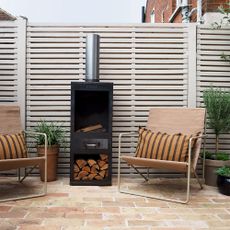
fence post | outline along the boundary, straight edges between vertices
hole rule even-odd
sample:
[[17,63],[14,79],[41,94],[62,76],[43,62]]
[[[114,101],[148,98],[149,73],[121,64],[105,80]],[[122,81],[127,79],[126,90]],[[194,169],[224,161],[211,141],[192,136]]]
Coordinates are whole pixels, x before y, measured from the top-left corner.
[[22,17],[18,17],[17,20],[18,37],[17,38],[17,80],[18,78],[17,85],[17,103],[20,107],[21,115],[22,128],[25,128],[26,112],[26,39],[27,23],[27,19]]
[[194,23],[189,23],[188,26],[188,107],[190,108],[194,108],[196,107],[197,93],[196,94],[197,86],[197,51],[196,53],[197,47],[197,25]]

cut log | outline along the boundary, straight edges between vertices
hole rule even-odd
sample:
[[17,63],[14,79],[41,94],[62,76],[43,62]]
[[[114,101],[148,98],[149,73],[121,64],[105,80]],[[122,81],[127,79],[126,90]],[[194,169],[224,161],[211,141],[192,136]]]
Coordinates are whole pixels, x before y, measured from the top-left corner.
[[80,169],[78,165],[76,164],[74,164],[74,172],[77,173],[81,170]]
[[108,163],[104,164],[106,165],[104,165],[99,169],[103,170],[108,169]]
[[78,173],[74,173],[74,178],[78,177]]
[[98,160],[97,163],[101,169],[106,163],[106,162],[102,160]]
[[96,173],[92,173],[88,175],[88,179],[91,180],[93,180],[95,177],[96,176],[98,175]]
[[97,125],[93,125],[85,127],[80,129],[81,132],[88,132],[93,131],[98,129],[102,129],[104,127],[100,124],[95,124]]
[[90,171],[91,171],[89,166],[84,166],[82,169],[82,171],[86,171],[86,172],[90,173]]
[[99,180],[103,180],[103,177],[99,175],[98,175],[94,177],[96,178],[94,179]]
[[106,173],[106,170],[101,170],[99,173],[100,176],[104,178]]
[[89,180],[88,176],[86,176],[81,179],[83,180]]
[[108,154],[100,154],[100,158],[102,161],[106,161],[107,163],[108,159]]
[[92,166],[90,170],[90,173],[94,173],[92,174],[96,173],[97,175],[99,168],[100,167],[96,164]]
[[90,167],[98,163],[94,160],[92,159],[90,159],[86,162],[88,162],[88,164]]
[[79,178],[81,179],[89,174],[88,172],[84,171],[80,171],[78,175]]
[[83,159],[79,159],[75,161],[77,162],[76,163],[81,170],[86,164],[87,166],[87,161]]

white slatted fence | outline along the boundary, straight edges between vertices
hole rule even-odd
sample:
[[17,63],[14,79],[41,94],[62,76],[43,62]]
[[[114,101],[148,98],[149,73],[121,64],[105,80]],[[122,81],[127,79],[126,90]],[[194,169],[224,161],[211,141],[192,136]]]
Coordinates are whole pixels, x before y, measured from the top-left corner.
[[[199,26],[197,34],[197,106],[203,106],[203,99],[202,97],[204,89],[211,86],[219,88],[224,88],[228,90],[230,89],[230,63],[220,58],[222,54],[230,55],[230,28],[215,29],[205,26]],[[220,150],[230,153],[230,134],[222,134],[220,137]],[[215,136],[212,130],[207,129],[208,138],[207,139],[207,150],[214,151],[215,147]]]
[[[113,130],[113,172],[117,173],[118,134],[121,132],[136,131],[139,126],[144,126],[146,122],[149,108],[155,106],[179,107],[194,106],[202,106],[202,93],[205,88],[211,85],[229,88],[230,84],[229,75],[230,69],[229,64],[220,59],[221,53],[230,54],[230,28],[216,30],[203,26],[176,24],[142,24],[102,25],[30,24],[26,25],[26,20],[20,19],[14,22],[0,22],[0,103],[20,103],[22,111],[26,111],[25,122],[28,129],[32,129],[41,119],[60,122],[66,130],[67,147],[61,149],[58,164],[58,174],[69,174],[69,159],[70,119],[70,81],[83,80],[85,72],[85,38],[87,33],[98,33],[101,38],[100,61],[100,81],[105,82],[114,82]],[[125,138],[123,152],[128,153],[135,150],[135,138]],[[230,151],[229,134],[224,134],[221,142],[222,150]],[[214,137],[212,130],[208,130],[208,149],[214,149]],[[122,163],[122,173],[128,173],[127,166]],[[31,151],[35,151],[34,145]]]
[[[70,82],[74,80],[83,80],[85,72],[85,38],[87,33],[96,33],[100,35],[100,82],[114,82],[113,133],[113,172],[117,172],[118,133],[122,132],[131,131],[136,131],[140,125],[145,125],[149,108],[155,106],[187,106],[187,78],[188,74],[187,69],[188,64],[187,49],[187,34],[188,28],[182,25],[164,25],[160,26],[144,25],[95,25],[85,26],[71,25],[67,26],[53,25],[43,25],[29,24],[27,36],[27,128],[33,128],[40,119],[60,122],[67,128],[67,138],[69,144],[70,125]],[[69,145],[68,147],[60,153],[59,160],[59,173],[64,174],[68,173],[69,167]],[[124,151],[127,153],[134,150],[135,146],[133,138],[126,138]],[[126,173],[127,166],[123,165],[122,173]]]
[[18,81],[17,74],[17,37],[18,39],[17,23],[15,22],[0,22],[0,103],[9,103],[16,102],[17,100],[17,85]]

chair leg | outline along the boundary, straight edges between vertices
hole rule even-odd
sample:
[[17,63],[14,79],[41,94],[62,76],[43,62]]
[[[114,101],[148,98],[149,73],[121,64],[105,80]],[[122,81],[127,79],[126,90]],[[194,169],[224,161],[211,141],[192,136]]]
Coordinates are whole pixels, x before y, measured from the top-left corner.
[[202,183],[199,178],[197,174],[193,168],[193,172],[199,184],[201,189],[203,189],[203,187]]
[[21,177],[21,168],[18,168],[18,180],[20,183]]
[[[147,198],[160,200],[165,201],[177,203],[186,204],[189,202],[190,194],[190,183],[191,173],[187,173],[187,185],[186,194],[186,198],[185,200],[173,199],[165,197],[153,196],[151,196],[144,194],[132,192],[130,192],[126,190],[122,190],[121,187],[121,182],[120,165],[120,157],[118,160],[118,191],[121,193],[132,195],[143,197]],[[190,170],[188,166],[188,171]],[[139,171],[138,169],[137,172]],[[134,168],[135,170],[135,167]]]
[[23,181],[34,169],[38,166],[33,166],[35,167],[32,167],[29,171],[28,173],[26,168],[25,167],[25,172],[24,176],[20,181],[20,182],[24,182]]
[[147,168],[147,178],[149,181],[149,168]]
[[[39,193],[40,194],[30,195],[25,196],[10,198],[4,199],[0,199],[0,203],[2,202],[13,201],[26,199],[33,198],[41,197],[46,195],[47,193],[47,162],[46,160],[45,165],[46,165],[44,173],[45,173],[45,180],[43,184],[43,192]],[[21,177],[19,182],[22,182],[28,175],[36,166],[34,166],[30,171],[25,173],[24,177],[21,180]]]
[[135,166],[131,165],[131,167],[135,169],[136,172],[140,174],[140,176],[142,176],[145,180],[147,182],[149,180],[148,177],[147,177],[140,172]]

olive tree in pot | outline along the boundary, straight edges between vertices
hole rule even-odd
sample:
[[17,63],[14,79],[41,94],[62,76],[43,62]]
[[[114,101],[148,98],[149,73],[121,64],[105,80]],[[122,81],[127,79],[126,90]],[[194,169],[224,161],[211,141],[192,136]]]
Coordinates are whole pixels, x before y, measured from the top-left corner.
[[228,166],[224,166],[222,167],[217,169],[216,172],[218,176],[217,177],[217,184],[219,192],[225,195],[226,195],[230,196],[230,167]]
[[[65,133],[63,128],[59,125],[53,122],[42,121],[37,124],[37,126],[33,129],[37,132],[46,133],[47,137],[47,182],[56,180],[57,170],[57,162],[59,151],[60,144],[65,142],[64,135]],[[36,143],[37,141],[37,149],[38,155],[44,155],[44,147],[45,141],[43,136],[37,136]],[[42,172],[45,170],[41,170],[41,180],[44,181],[44,176]]]
[[205,182],[207,185],[216,186],[217,175],[216,174],[216,169],[225,165],[230,165],[229,154],[225,153],[219,151],[220,146],[219,145],[220,134],[230,132],[230,91],[219,89],[215,89],[211,87],[205,90],[203,94],[204,103],[207,110],[208,120],[207,125],[208,123],[209,128],[213,129],[215,134],[215,153],[206,153],[205,160]]

